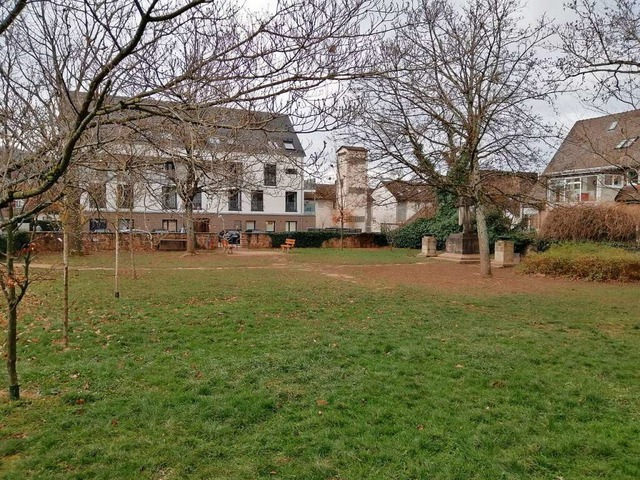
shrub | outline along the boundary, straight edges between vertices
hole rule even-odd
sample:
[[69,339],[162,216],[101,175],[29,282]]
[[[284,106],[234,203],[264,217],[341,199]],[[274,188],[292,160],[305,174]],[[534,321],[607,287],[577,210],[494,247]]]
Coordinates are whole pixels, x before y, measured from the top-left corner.
[[438,209],[435,215],[431,218],[427,218],[419,219],[390,233],[390,240],[393,245],[400,248],[421,248],[422,237],[426,235],[432,235],[436,237],[438,249],[444,249],[446,240],[450,234],[460,232],[462,227],[458,225],[457,207],[452,196],[447,194],[440,194],[438,197]]
[[[18,251],[31,242],[31,236],[30,232],[18,231],[14,233],[14,236],[16,251]],[[0,236],[0,252],[5,253],[6,251],[6,236],[3,232]]]
[[640,281],[640,254],[630,252],[624,249],[590,243],[565,243],[552,245],[547,252],[528,255],[519,266],[520,271],[530,274],[542,274],[554,276],[565,276],[573,278],[578,278],[596,281]]
[[[447,238],[450,234],[460,232],[462,227],[458,225],[458,211],[451,200],[447,198],[447,203],[443,203],[434,217],[426,219],[419,219],[391,233],[392,245],[402,248],[421,248],[421,238],[426,235],[432,235],[436,237],[438,250],[444,250]],[[487,215],[487,225],[491,251],[494,247],[495,241],[501,238],[510,238],[510,221],[498,210],[490,210]]]
[[[296,248],[321,248],[323,244],[326,240],[340,238],[340,231],[310,231],[308,232],[280,232],[267,234],[272,238],[272,247],[278,248],[284,243],[287,238],[292,238],[296,240]],[[354,236],[360,238],[368,240],[373,245],[382,247],[388,245],[387,239],[384,234],[374,233],[348,234],[344,233],[345,238]]]
[[582,205],[567,207],[557,207],[550,211],[540,231],[540,236],[545,239],[557,241],[631,242],[636,240],[637,233],[640,226],[640,205],[602,204],[604,205]]

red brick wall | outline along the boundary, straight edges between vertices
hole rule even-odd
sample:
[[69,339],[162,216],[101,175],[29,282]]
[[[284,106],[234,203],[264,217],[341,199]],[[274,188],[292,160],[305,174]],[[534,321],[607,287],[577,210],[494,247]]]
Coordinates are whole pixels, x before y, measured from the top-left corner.
[[[177,233],[153,234],[133,233],[135,234],[122,233],[120,236],[120,244],[121,248],[128,250],[133,240],[133,251],[152,251],[157,249],[160,239],[186,239],[186,235]],[[82,234],[85,253],[101,251],[113,251],[115,248],[115,233],[85,233]],[[62,232],[39,232],[34,234],[34,241],[37,246],[37,250],[43,252],[62,252]],[[218,245],[218,238],[217,234],[207,233],[196,233],[196,240],[197,248],[202,249],[215,249]]]

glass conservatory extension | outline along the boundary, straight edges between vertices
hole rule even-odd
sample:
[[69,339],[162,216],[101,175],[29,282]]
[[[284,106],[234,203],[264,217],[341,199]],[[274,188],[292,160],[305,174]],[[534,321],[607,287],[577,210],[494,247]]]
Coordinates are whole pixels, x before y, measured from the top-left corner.
[[548,201],[552,203],[572,203],[605,201],[612,201],[619,189],[623,187],[625,183],[625,176],[622,174],[589,174],[587,175],[557,178],[553,178],[549,179],[548,188]]

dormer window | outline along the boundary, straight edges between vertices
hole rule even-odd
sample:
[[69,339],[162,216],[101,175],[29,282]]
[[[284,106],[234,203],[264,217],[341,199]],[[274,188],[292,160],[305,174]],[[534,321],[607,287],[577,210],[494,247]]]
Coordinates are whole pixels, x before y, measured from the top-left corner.
[[618,144],[616,145],[615,149],[621,149],[630,147],[639,137],[636,136],[622,141]]
[[614,120],[610,125],[607,130],[610,131],[614,130],[617,126],[618,124],[618,120]]
[[293,140],[287,139],[288,140],[284,140],[283,143],[285,150],[292,151],[296,150]]

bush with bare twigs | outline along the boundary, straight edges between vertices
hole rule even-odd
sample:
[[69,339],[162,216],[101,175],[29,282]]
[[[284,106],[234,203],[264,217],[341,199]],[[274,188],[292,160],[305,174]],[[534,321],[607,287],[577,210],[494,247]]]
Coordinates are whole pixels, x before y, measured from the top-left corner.
[[584,241],[607,242],[632,242],[640,240],[640,205],[610,204],[600,205],[582,205],[567,207],[556,207],[550,212],[541,229],[540,236],[545,239],[557,241]]

